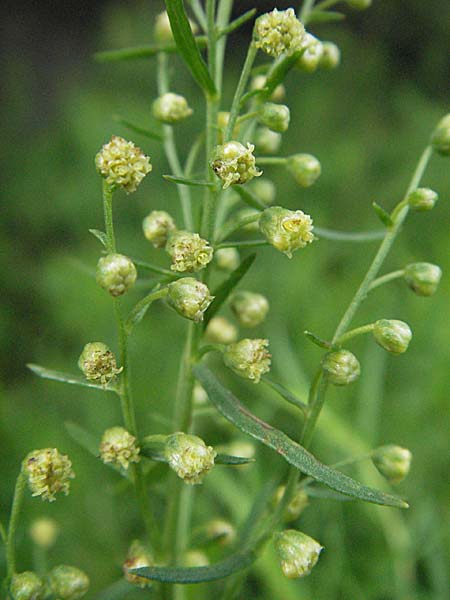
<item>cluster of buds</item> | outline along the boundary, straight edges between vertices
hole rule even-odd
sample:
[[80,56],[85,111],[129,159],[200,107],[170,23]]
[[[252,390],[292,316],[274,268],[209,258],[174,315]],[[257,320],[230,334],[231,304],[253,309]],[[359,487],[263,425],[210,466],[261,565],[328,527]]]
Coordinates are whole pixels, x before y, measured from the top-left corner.
[[117,297],[125,294],[128,290],[134,286],[137,276],[136,268],[131,259],[124,255],[113,253],[100,258],[97,264],[96,279],[98,284],[112,296]]
[[439,266],[429,263],[422,262],[418,263],[411,263],[405,267],[403,277],[410,288],[419,296],[432,296],[437,290],[442,275],[442,271]]
[[291,258],[294,251],[309,244],[314,240],[313,227],[313,223],[311,217],[300,210],[293,211],[277,206],[265,209],[262,213],[259,222],[259,226],[260,230],[270,244]]
[[149,579],[145,578],[131,572],[131,569],[137,569],[151,566],[154,564],[153,557],[142,543],[138,540],[134,540],[130,546],[127,554],[127,558],[123,564],[123,570],[125,579],[130,583],[142,588],[152,585]]
[[180,315],[195,322],[199,322],[203,320],[203,315],[215,297],[210,294],[209,288],[203,283],[191,277],[185,277],[173,282],[168,285],[167,301]]
[[198,271],[206,267],[213,258],[213,250],[208,241],[200,237],[198,233],[193,233],[183,230],[173,232],[169,237],[165,248],[172,260],[171,270],[178,272],[191,272]]
[[372,461],[379,472],[391,483],[398,483],[404,479],[407,475],[409,473],[412,456],[411,452],[407,449],[394,445],[387,445],[376,449],[372,456]]
[[173,124],[184,120],[192,115],[193,111],[189,106],[187,100],[183,96],[173,93],[168,92],[159,97],[153,102],[152,111],[154,118],[159,121],[166,124]]
[[273,132],[282,133],[288,130],[290,120],[290,111],[287,105],[271,103],[265,103],[259,113],[259,121]]
[[275,534],[274,538],[276,550],[281,562],[281,567],[284,575],[289,578],[300,578],[309,575],[316,563],[323,548],[318,542],[309,536],[301,532],[291,529]]
[[360,365],[356,356],[346,349],[340,349],[326,354],[322,361],[322,369],[328,381],[337,386],[345,386],[355,381],[360,376]]
[[450,156],[450,112],[440,120],[432,135],[431,142],[433,147],[435,151],[443,156]]
[[238,335],[237,328],[224,317],[220,316],[212,318],[209,322],[205,332],[205,336],[208,342],[212,343],[228,345],[237,341]]
[[309,73],[314,72],[320,64],[323,53],[323,45],[321,41],[311,34],[306,33],[304,37],[302,47],[304,51],[297,62],[297,67],[302,70]]
[[122,368],[117,368],[116,358],[107,345],[101,342],[92,342],[85,345],[78,361],[78,366],[88,380],[94,382],[98,382],[105,386],[112,380],[122,371]]
[[413,210],[420,212],[428,211],[433,209],[438,199],[438,195],[435,191],[428,188],[417,188],[412,192],[408,195],[407,200],[409,207]]
[[305,188],[312,186],[318,179],[321,173],[321,165],[318,159],[312,155],[304,153],[293,155],[287,159],[286,166],[288,170],[294,178],[298,185]]
[[387,319],[382,319],[374,322],[373,335],[377,343],[387,351],[395,355],[405,353],[412,338],[412,333],[410,328],[407,323],[399,320]]
[[122,427],[118,426],[107,429],[103,434],[99,449],[101,459],[105,464],[109,463],[117,467],[127,470],[132,462],[139,462],[140,458],[139,454],[140,450],[136,443],[136,438]]
[[68,495],[70,487],[70,480],[75,477],[70,460],[67,455],[63,455],[55,448],[44,448],[46,449],[35,450],[28,454],[22,463],[22,468],[33,496],[41,496],[42,500],[54,501],[57,493],[61,492]]
[[270,371],[271,360],[271,356],[268,350],[269,343],[267,339],[250,339],[246,338],[235,343],[228,345],[223,352],[223,357],[225,365],[231,369],[238,375],[255,383],[259,383],[261,376]]
[[112,136],[111,141],[105,144],[95,158],[96,168],[111,189],[120,187],[124,189],[126,193],[134,192],[147,174],[152,171],[152,166],[148,157],[132,142],[127,141],[123,138],[118,136]]
[[216,455],[217,454],[211,446],[207,446],[201,438],[181,432],[177,432],[168,436],[165,441],[164,450],[165,456],[169,465],[176,473],[176,474],[188,484],[201,484],[205,475],[213,468]]
[[14,574],[11,580],[10,587],[10,592],[14,600],[43,600],[46,594],[46,591],[44,583],[40,577],[35,573],[31,571],[25,571],[25,572]]
[[176,225],[174,220],[170,214],[165,211],[155,210],[145,217],[142,224],[144,235],[148,241],[150,241],[155,248],[164,248],[166,245],[169,237],[176,229]]
[[216,175],[219,177],[223,184],[223,189],[227,189],[230,185],[244,184],[254,178],[262,175],[262,171],[257,169],[255,157],[253,153],[254,146],[248,142],[246,146],[237,141],[230,141],[216,147],[211,163],[211,167]]
[[269,303],[266,297],[261,294],[249,292],[250,291],[240,291],[235,294],[231,301],[231,308],[240,324],[244,327],[255,327],[264,321],[269,310]]
[[254,28],[254,42],[256,47],[272,57],[277,58],[283,54],[290,55],[301,49],[305,31],[303,24],[297,18],[294,9],[290,8],[284,11],[279,11],[275,8],[272,12],[264,14],[256,20]]
[[56,598],[60,600],[79,600],[86,594],[89,588],[89,578],[83,571],[74,566],[60,565],[51,570],[48,576],[48,582],[50,593]]
[[[285,522],[291,522],[297,520],[309,503],[309,499],[307,493],[302,488],[298,488],[290,501],[286,507],[283,514],[283,518]],[[279,486],[276,491],[273,500],[275,506],[279,503],[284,495],[287,486]]]

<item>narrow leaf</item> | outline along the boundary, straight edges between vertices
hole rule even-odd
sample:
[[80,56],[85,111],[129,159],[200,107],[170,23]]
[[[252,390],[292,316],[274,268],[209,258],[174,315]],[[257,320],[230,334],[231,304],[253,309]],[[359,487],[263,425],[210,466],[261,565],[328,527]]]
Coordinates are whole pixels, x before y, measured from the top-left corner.
[[285,400],[296,407],[301,409],[304,414],[305,414],[308,408],[306,404],[299,399],[286,388],[282,385],[272,380],[265,375],[262,380],[264,383],[276,392]]
[[206,327],[211,319],[219,310],[230,294],[247,272],[253,263],[256,257],[256,254],[251,254],[243,260],[240,264],[219,287],[213,291],[214,300],[204,315],[204,327]]
[[344,20],[346,18],[345,14],[338,12],[334,11],[334,12],[316,10],[311,13],[308,19],[308,24],[314,23],[318,23],[337,22]]
[[117,392],[117,388],[112,383],[105,386],[93,383],[79,376],[70,374],[63,372],[48,369],[44,367],[30,363],[26,366],[37,375],[42,378],[75,385],[97,389],[102,391]]
[[97,238],[102,244],[106,249],[107,247],[108,242],[106,234],[104,232],[97,229],[89,229],[89,232]]
[[202,89],[210,96],[215,96],[217,93],[214,83],[210,75],[207,67],[201,55],[194,36],[191,29],[189,21],[184,8],[183,0],[165,0],[165,3],[171,27],[176,44],[180,54],[190,70],[193,77]]
[[163,297],[167,294],[167,288],[159,289],[159,283],[158,286],[138,302],[133,308],[130,312],[125,321],[125,329],[129,335],[136,324],[137,325],[141,320],[142,320],[146,313],[148,309],[154,301]]
[[123,118],[119,115],[114,115],[114,120],[133,132],[148,138],[153,139],[159,141],[163,141],[163,136],[160,134],[137,125]]
[[267,207],[262,200],[259,199],[254,193],[247,189],[242,186],[235,186],[234,189],[239,195],[243,201],[251,207],[259,210],[263,210]]
[[164,179],[170,182],[182,185],[198,187],[204,187],[215,188],[215,184],[204,180],[198,180],[172,175],[163,175]]
[[215,458],[215,464],[230,465],[242,465],[251,463],[256,461],[253,458],[234,456],[219,453]]
[[288,462],[309,476],[335,490],[349,496],[373,503],[404,508],[408,506],[402,499],[376,490],[359,483],[351,478],[321,463],[309,452],[299,444],[290,439],[287,435],[258,418],[239,402],[237,398],[219,382],[215,376],[206,366],[197,364],[193,369],[195,375],[206,391],[210,399],[224,416],[239,429],[258,440],[278,453]]
[[309,331],[305,330],[304,334],[311,342],[320,347],[328,350],[332,348],[332,344],[328,341],[324,340],[313,333]]
[[387,227],[392,227],[393,223],[392,219],[388,212],[375,202],[374,203],[373,201],[372,206],[381,222]]
[[[117,49],[98,52],[94,54],[94,59],[98,62],[102,63],[107,62],[117,62],[152,58],[161,52],[168,53],[177,53],[177,46],[173,43],[168,44],[150,45],[146,45]],[[195,41],[199,47],[206,47],[207,43],[207,39],[206,36],[198,36]]]

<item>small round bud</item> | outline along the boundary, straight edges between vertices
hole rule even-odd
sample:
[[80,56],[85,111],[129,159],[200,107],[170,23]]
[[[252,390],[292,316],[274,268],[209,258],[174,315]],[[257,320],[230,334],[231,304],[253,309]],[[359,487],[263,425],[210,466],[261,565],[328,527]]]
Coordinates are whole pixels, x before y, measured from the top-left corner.
[[440,267],[430,263],[420,262],[407,265],[404,270],[404,278],[410,288],[419,296],[432,296],[437,290],[442,274]]
[[276,189],[275,184],[271,181],[267,179],[258,179],[251,183],[251,190],[262,202],[268,206],[272,204],[275,200],[276,196]]
[[195,382],[193,390],[193,402],[195,406],[204,406],[208,401],[208,396],[206,392],[199,382]]
[[271,360],[271,356],[267,349],[269,344],[268,339],[250,339],[246,338],[235,343],[228,345],[223,354],[224,363],[238,375],[243,378],[248,379],[257,384],[260,380],[261,376],[270,371]]
[[153,102],[152,109],[152,113],[155,119],[167,124],[173,124],[184,120],[191,115],[192,115],[193,111],[189,106],[187,101],[183,96],[173,93],[168,92],[159,97]]
[[85,345],[78,361],[78,365],[88,381],[99,382],[103,385],[107,385],[112,380],[122,371],[122,368],[118,369],[115,357],[107,345],[101,342],[93,342]]
[[223,183],[223,189],[227,189],[230,185],[243,184],[258,176],[262,175],[262,172],[256,168],[256,162],[253,154],[254,146],[248,142],[246,147],[238,141],[230,141],[216,147],[211,164],[213,170]]
[[263,104],[263,106],[259,114],[259,121],[273,131],[280,133],[287,131],[290,121],[290,109],[285,105],[270,103]]
[[213,258],[213,250],[208,241],[202,238],[197,233],[193,233],[183,230],[174,232],[170,235],[165,248],[172,259],[171,270],[178,272],[191,272],[198,271],[206,267]]
[[360,365],[358,360],[354,354],[347,350],[342,349],[327,353],[322,361],[322,368],[328,381],[333,384],[339,386],[347,385],[355,381],[360,376]]
[[89,588],[89,578],[85,573],[76,567],[64,565],[59,565],[50,571],[48,580],[51,593],[60,600],[77,600],[83,597],[87,592]]
[[232,297],[231,304],[231,309],[242,327],[255,327],[264,321],[269,310],[269,303],[265,296],[261,294],[245,291],[239,291]]
[[[284,98],[286,94],[286,90],[284,84],[279,84],[273,91],[269,99],[274,102],[281,102]],[[251,90],[262,90],[266,87],[267,79],[266,75],[257,75],[252,79],[251,86]]]
[[214,519],[207,524],[206,529],[206,533],[209,539],[218,540],[222,546],[226,546],[230,545],[235,541],[236,535],[236,531],[232,524],[227,521],[220,519]]
[[214,298],[205,284],[191,277],[185,277],[173,282],[168,285],[168,293],[167,298],[169,305],[173,307],[180,315],[196,322],[202,321],[204,313],[212,302]]
[[323,548],[317,541],[303,533],[292,529],[277,533],[274,536],[275,548],[280,559],[283,573],[287,578],[299,578],[309,575],[311,571],[316,564]]
[[205,335],[208,342],[227,345],[236,342],[238,337],[238,332],[236,327],[225,318],[221,316],[217,316],[212,318],[209,322],[205,332]]
[[106,430],[103,435],[99,449],[101,460],[106,464],[110,463],[115,466],[127,470],[131,462],[139,462],[140,458],[139,454],[140,450],[136,443],[136,438],[122,427],[118,426]]
[[214,258],[217,265],[219,269],[226,271],[233,271],[239,266],[240,262],[240,257],[238,249],[229,247],[231,248],[224,248],[217,250],[214,254]]
[[44,448],[46,449],[35,450],[28,454],[22,463],[22,468],[33,496],[41,496],[42,500],[54,501],[56,493],[61,492],[68,495],[70,487],[70,479],[74,479],[75,475],[72,469],[72,464],[67,455],[60,454],[56,448]]
[[96,280],[99,285],[109,293],[113,297],[121,296],[133,287],[137,277],[137,273],[135,265],[127,256],[115,253],[100,258],[97,264]]
[[33,543],[42,548],[47,549],[51,548],[55,543],[59,532],[59,528],[57,522],[50,518],[44,517],[34,520],[30,527],[29,533]]
[[301,70],[308,73],[311,73],[315,71],[319,65],[323,54],[323,47],[322,42],[312,35],[306,32],[302,46],[304,51],[298,60],[296,66]]
[[320,176],[321,172],[321,164],[317,158],[309,154],[297,154],[287,158],[287,169],[292,174],[299,185],[306,188],[312,186]]
[[370,7],[372,3],[372,0],[346,0],[347,5],[352,8],[358,10],[364,10]]
[[112,136],[110,142],[104,145],[95,158],[95,162],[97,170],[111,188],[121,187],[128,193],[134,192],[147,174],[152,171],[152,166],[148,157],[132,142],[128,142],[124,138],[117,136]]
[[407,349],[412,337],[412,333],[410,328],[405,322],[398,320],[392,320],[382,319],[375,322],[373,332],[374,338],[379,345],[392,354],[403,354]]
[[438,194],[434,191],[428,188],[418,188],[410,193],[407,199],[409,205],[411,209],[421,212],[426,211],[433,209],[438,199]]
[[207,566],[210,564],[207,555],[202,551],[193,549],[186,552],[183,557],[182,563],[184,567],[198,567]]
[[434,150],[443,156],[450,156],[450,112],[440,120],[432,135],[431,142],[433,146]]
[[167,437],[165,444],[165,455],[170,466],[176,473],[176,474],[188,484],[201,484],[204,477],[214,466],[214,460],[217,454],[211,446],[207,446],[202,439],[194,435],[177,432]]
[[294,9],[290,8],[283,11],[274,10],[261,16],[255,21],[254,32],[254,38],[256,47],[272,57],[277,58],[283,53],[290,55],[299,50],[305,33],[304,26],[297,18]]
[[387,445],[376,449],[372,457],[372,461],[379,472],[391,483],[398,483],[404,479],[407,475],[409,473],[412,456],[411,452],[407,449],[394,445]]
[[271,207],[264,210],[259,221],[259,226],[260,230],[270,244],[291,258],[294,251],[304,247],[315,239],[313,233],[313,223],[311,217],[300,210],[293,211],[280,207]]
[[[284,522],[291,522],[297,520],[300,515],[309,503],[308,494],[302,489],[300,488],[296,491],[294,496],[285,509],[283,515]],[[285,492],[286,486],[279,486],[276,491],[274,497],[274,505],[276,506],[281,500]]]
[[21,573],[13,575],[10,586],[10,590],[13,600],[43,600],[45,596],[45,587],[43,582],[37,574],[31,571],[26,571]]
[[134,540],[131,545],[128,551],[127,558],[123,564],[123,570],[125,579],[130,583],[138,586],[144,588],[151,585],[151,581],[145,578],[130,572],[131,569],[134,569],[152,566],[154,564],[153,557],[139,540]]
[[279,149],[282,141],[282,137],[280,133],[273,131],[267,127],[259,127],[256,133],[255,143],[258,153],[265,154],[275,154]]
[[145,217],[142,224],[144,234],[147,240],[149,240],[155,248],[162,248],[166,245],[168,238],[176,229],[176,225],[174,220],[170,214],[164,211],[157,211],[155,210]]
[[[164,11],[156,16],[155,20],[154,29],[154,33],[155,39],[161,43],[169,43],[174,41],[173,34],[171,29],[170,22],[168,15],[166,11]],[[197,25],[189,19],[189,23],[193,34],[197,33],[198,29]]]
[[323,41],[322,44],[322,54],[319,63],[319,67],[328,70],[332,70],[339,66],[341,58],[341,53],[339,47],[335,43],[327,41]]

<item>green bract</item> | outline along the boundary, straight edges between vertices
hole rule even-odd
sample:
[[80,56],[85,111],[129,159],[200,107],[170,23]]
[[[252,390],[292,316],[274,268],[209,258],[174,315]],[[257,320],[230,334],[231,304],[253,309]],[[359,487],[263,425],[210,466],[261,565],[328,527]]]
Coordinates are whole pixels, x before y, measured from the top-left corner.
[[259,226],[260,230],[270,244],[291,258],[294,251],[309,244],[314,240],[313,229],[313,223],[311,217],[300,210],[294,211],[279,207],[271,207],[264,210],[259,221]]
[[100,258],[98,262],[96,275],[97,283],[113,297],[121,296],[134,286],[137,276],[137,271],[132,261],[126,256],[115,253]]
[[322,362],[322,368],[328,381],[333,384],[339,386],[345,386],[355,381],[360,376],[360,365],[358,360],[354,354],[347,350],[342,349],[326,354]]

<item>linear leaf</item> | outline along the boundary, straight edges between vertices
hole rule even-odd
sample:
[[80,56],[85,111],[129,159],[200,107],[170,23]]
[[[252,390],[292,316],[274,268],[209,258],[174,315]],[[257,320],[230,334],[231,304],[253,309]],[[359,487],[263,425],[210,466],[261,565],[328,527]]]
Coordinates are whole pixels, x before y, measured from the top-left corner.
[[266,375],[262,380],[265,384],[276,392],[285,400],[291,404],[302,410],[304,414],[305,414],[309,407],[281,384],[272,380],[268,377]]
[[163,175],[164,179],[170,182],[182,185],[198,187],[204,187],[215,188],[215,184],[204,180],[198,180],[172,175]]
[[119,115],[116,115],[112,118],[118,123],[119,123],[131,131],[145,137],[159,141],[163,141],[163,136],[160,134],[151,130],[144,128],[129,121],[123,118]]
[[201,55],[194,36],[191,29],[190,24],[185,12],[183,0],[165,0],[166,9],[175,41],[180,54],[190,70],[192,75],[201,88],[210,96],[215,96],[217,92],[215,85],[210,75],[207,67]]
[[106,248],[108,243],[107,237],[105,233],[106,232],[101,231],[97,229],[89,229],[89,232],[100,241],[102,245]]
[[[150,45],[146,45],[117,49],[104,51],[100,51],[94,54],[94,59],[98,62],[114,62],[135,60],[155,57],[159,52],[172,53],[177,52],[177,47],[174,43],[168,44]],[[206,36],[200,36],[196,38],[197,45],[200,47],[205,47],[207,43],[207,39]]]
[[28,363],[27,367],[37,375],[42,378],[65,383],[77,385],[84,387],[94,388],[103,391],[117,393],[117,389],[112,383],[104,386],[90,382],[82,377],[59,371],[48,369],[36,364]]
[[206,328],[211,318],[216,314],[228,297],[229,295],[245,275],[253,263],[257,255],[253,253],[244,259],[240,264],[219,287],[213,291],[214,300],[204,315],[204,327]]
[[237,465],[235,466],[247,464],[255,462],[255,458],[242,457],[223,454],[218,453],[215,459],[215,464],[230,465]]
[[393,221],[391,217],[387,211],[378,204],[375,202],[373,202],[372,205],[377,215],[380,220],[386,227],[390,227],[393,225]]
[[320,347],[328,350],[332,348],[332,344],[328,341],[324,340],[312,332],[305,330],[303,333],[311,342]]
[[193,584],[222,579],[236,572],[244,569],[251,565],[255,558],[254,553],[237,553],[221,561],[209,566],[195,567],[146,567],[130,569],[130,573],[152,580],[168,583],[183,584]]
[[193,370],[195,375],[206,391],[210,399],[224,416],[240,430],[257,439],[280,454],[285,460],[296,467],[302,472],[333,489],[346,495],[369,502],[384,505],[407,508],[407,503],[400,498],[384,493],[361,484],[349,477],[321,463],[309,452],[299,444],[290,439],[287,435],[261,420],[240,403],[236,397],[220,383],[212,372],[205,365],[196,365]]

